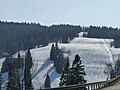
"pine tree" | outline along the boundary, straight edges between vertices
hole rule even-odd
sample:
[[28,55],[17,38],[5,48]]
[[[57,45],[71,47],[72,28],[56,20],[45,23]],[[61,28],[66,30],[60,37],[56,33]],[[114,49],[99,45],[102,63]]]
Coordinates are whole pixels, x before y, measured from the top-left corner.
[[22,90],[24,85],[23,84],[24,79],[23,81],[24,77],[24,71],[23,66],[24,68],[24,62],[22,57],[21,59],[21,56],[19,52],[18,51],[17,61],[18,69],[20,69],[21,70],[19,74],[20,78],[21,78],[20,83],[21,81],[21,88]]
[[70,65],[69,61],[69,57],[67,57],[66,62],[64,67],[64,71],[68,71],[68,69]]
[[17,59],[20,60],[21,58],[19,51],[18,54]]
[[58,50],[59,50],[58,45],[58,43],[55,43],[55,49]]
[[[9,62],[8,65],[9,68],[8,73],[8,77],[7,90],[21,90],[20,78],[17,66],[15,62]],[[15,61],[14,58],[10,58],[11,61]]]
[[29,69],[33,68],[32,67],[32,63],[33,65],[31,54],[30,49],[28,49],[26,54],[25,61],[25,67]]
[[65,60],[62,52],[58,47],[58,46],[57,42],[54,47],[54,44],[52,44],[52,46],[50,56],[51,59],[54,60],[54,66],[56,67],[56,71],[61,74],[63,70]]
[[81,60],[79,55],[77,55],[79,54],[75,55],[75,60],[74,60],[71,70],[72,68],[72,72],[74,75],[72,76],[77,78],[74,78],[74,80],[75,82],[73,83],[78,84],[82,84],[86,83],[86,80],[84,80],[84,77],[86,74],[84,70],[84,65],[82,65],[82,60]]
[[47,75],[47,76],[45,80],[45,86],[43,87],[48,88],[52,87],[50,85],[51,81],[50,83],[50,78],[48,74]]
[[0,90],[2,90],[2,86],[1,86],[3,81],[2,80],[2,73],[0,71]]
[[22,64],[21,59],[20,53],[19,52],[17,57],[18,63],[18,67],[19,69],[22,65],[20,64]]
[[77,55],[79,54],[75,55],[75,61],[74,59],[72,67],[67,70],[69,71],[63,71],[62,75],[60,79],[60,86],[64,86],[78,84],[85,84],[86,83],[86,79],[85,81],[84,77],[86,74],[84,70],[84,65],[82,65],[82,60],[81,60],[79,55]]
[[57,58],[58,53],[57,52],[58,46],[56,42],[55,46],[54,59],[54,65],[56,68]]
[[15,69],[14,70],[14,75],[13,75],[15,86],[15,90],[21,90],[21,86],[19,73],[17,68]]
[[55,51],[54,55],[55,53],[54,58],[55,58],[54,61],[54,65],[56,68],[58,61],[57,62],[58,58],[58,57],[60,53],[60,49],[58,48],[58,44],[56,42],[55,47]]
[[32,81],[31,76],[30,70],[32,67],[32,63],[33,65],[32,60],[31,54],[29,48],[26,54],[25,61],[24,77],[25,86],[25,90],[28,90],[33,89]]
[[[9,62],[7,62],[8,70],[8,79],[7,86],[7,90],[12,90],[13,88],[12,83],[13,85],[14,80],[13,82],[12,75],[12,67],[10,65],[13,63],[9,64],[11,63]],[[9,60],[10,61],[10,57]],[[12,64],[12,66],[13,66],[13,65]]]
[[24,74],[25,86],[25,90],[29,90],[33,89],[32,80],[30,72],[30,69],[25,68]]
[[60,53],[57,58],[56,67],[56,69],[57,73],[61,74],[63,70],[64,65],[64,61],[65,61],[64,57],[62,53],[62,51],[60,51]]
[[55,60],[55,47],[53,43],[52,46],[50,53],[50,60]]
[[56,43],[55,46],[55,58],[56,60],[61,51],[59,48],[58,43]]
[[1,72],[3,73],[8,72],[9,68],[8,69],[8,64],[10,60],[9,61],[9,57],[7,57],[6,56],[5,61],[4,60],[2,65]]

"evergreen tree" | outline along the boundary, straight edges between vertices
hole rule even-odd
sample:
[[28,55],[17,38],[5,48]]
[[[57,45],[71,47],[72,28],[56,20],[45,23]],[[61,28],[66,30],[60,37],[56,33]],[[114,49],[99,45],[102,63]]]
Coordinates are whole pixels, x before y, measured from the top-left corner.
[[65,66],[64,67],[64,71],[68,71],[69,66],[70,68],[69,57],[67,57]]
[[19,69],[22,68],[23,68],[24,63],[23,58],[22,59],[20,53],[18,53],[17,60],[17,62],[16,63]]
[[56,67],[56,71],[61,74],[62,73],[65,62],[64,56],[63,55],[62,50],[60,50],[57,43],[56,42],[55,47],[53,43],[52,45],[51,52],[50,54],[50,58],[54,60],[54,66]]
[[23,86],[24,80],[24,68],[23,70],[24,66],[24,62],[22,57],[21,59],[21,56],[19,52],[18,51],[17,62],[18,67],[21,71],[19,74],[19,75],[21,79],[20,80],[21,86],[21,90],[23,90],[23,88],[24,84]]
[[72,67],[67,70],[69,71],[63,71],[63,73],[60,79],[60,86],[64,86],[78,84],[85,84],[86,83],[86,79],[85,81],[84,77],[86,74],[84,70],[84,65],[82,65],[82,60],[81,60],[79,55],[77,55],[79,54],[75,55],[75,61],[74,59]]
[[7,58],[6,56],[5,61],[3,61],[2,68],[1,69],[1,73],[3,73],[8,72],[9,68],[8,69],[8,64],[10,61],[8,56]]
[[[9,62],[8,65],[9,68],[8,73],[8,77],[7,90],[21,90],[20,78],[17,66],[15,63],[16,62]],[[14,58],[10,58],[10,59],[14,61]]]
[[[13,89],[12,82],[13,84],[12,73],[12,67],[10,66],[10,62],[5,63],[7,64],[8,68],[8,79],[7,86],[7,90],[12,90]],[[7,59],[8,61],[8,58]],[[10,61],[10,58],[9,59]]]
[[56,43],[55,46],[55,55],[54,59],[55,57],[54,61],[54,65],[56,68],[58,61],[57,62],[58,59],[58,55],[59,57],[60,50],[58,46],[58,43]]
[[17,59],[20,60],[21,58],[19,51],[18,54]]
[[17,58],[19,67],[19,69],[21,65],[22,67],[21,62],[21,57],[19,52]]
[[55,47],[53,43],[52,46],[50,53],[50,60],[55,60]]
[[58,43],[56,41],[55,45],[55,49],[58,50],[59,48],[58,47]]
[[2,73],[0,71],[0,90],[2,90],[2,81],[3,83],[2,78]]
[[56,69],[57,73],[60,73],[61,74],[63,70],[65,60],[63,55],[61,50],[60,53],[58,56],[56,62],[57,60],[56,65]]
[[30,69],[25,68],[24,75],[25,88],[25,90],[29,90],[33,89],[32,80],[30,72]]
[[81,60],[79,55],[77,55],[79,54],[75,55],[74,65],[73,63],[72,68],[73,71],[72,72],[74,73],[74,77],[76,77],[74,81],[75,81],[76,84],[82,84],[86,83],[86,80],[84,80],[84,77],[86,74],[84,70],[84,65],[82,65],[82,60]]
[[30,54],[30,50],[29,48],[26,54],[25,61],[24,77],[25,86],[25,90],[28,90],[33,89],[32,81],[31,76],[30,70],[32,67],[32,63],[33,65],[32,61],[31,52]]
[[55,46],[55,58],[56,60],[61,51],[59,48],[58,43],[56,43]]
[[31,54],[30,49],[28,49],[26,54],[25,61],[25,68],[30,69],[32,68],[32,63],[33,65]]
[[58,85],[63,86],[67,86],[67,83],[68,79],[67,81],[68,75],[68,71],[70,66],[69,59],[67,56],[66,62],[64,67],[64,71],[62,73],[60,80],[60,84]]
[[49,75],[47,73],[47,76],[45,80],[45,86],[43,87],[47,88],[50,88],[51,87],[50,84],[51,83]]
[[15,69],[14,70],[14,75],[13,76],[15,85],[15,89],[13,90],[21,90],[21,89],[20,76],[17,68]]

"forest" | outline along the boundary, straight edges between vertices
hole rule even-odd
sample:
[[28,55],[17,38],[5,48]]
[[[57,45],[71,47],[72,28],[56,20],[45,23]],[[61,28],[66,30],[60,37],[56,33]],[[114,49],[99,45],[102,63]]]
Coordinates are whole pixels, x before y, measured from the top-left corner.
[[5,52],[9,53],[11,55],[20,50],[24,50],[33,48],[38,45],[38,47],[41,46],[45,46],[52,42],[57,42],[68,43],[73,37],[77,37],[79,32],[87,32],[87,36],[85,37],[94,38],[105,38],[114,39],[114,46],[118,48],[120,47],[120,30],[117,28],[115,28],[103,26],[102,27],[98,26],[83,27],[79,25],[74,25],[64,24],[48,26],[41,25],[38,23],[25,23],[27,22],[20,23],[10,22],[0,21],[0,54],[4,53]]
[[0,44],[1,42],[0,47],[0,53],[6,52],[10,54],[11,55],[20,50],[24,50],[28,49],[33,48],[38,45],[44,46],[51,42],[56,42],[60,40],[63,42],[67,42],[68,37],[70,39],[71,39],[76,36],[78,35],[78,33],[82,31],[81,27],[80,26],[66,25],[61,24],[61,25],[44,26],[39,24],[33,23],[25,23],[27,22],[22,23],[6,22],[4,22],[0,21]]

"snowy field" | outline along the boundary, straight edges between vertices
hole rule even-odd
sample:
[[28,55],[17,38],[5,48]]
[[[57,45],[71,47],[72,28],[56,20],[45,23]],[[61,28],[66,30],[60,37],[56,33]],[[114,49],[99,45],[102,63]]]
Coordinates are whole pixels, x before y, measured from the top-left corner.
[[[75,37],[70,43],[66,44],[59,43],[59,47],[65,51],[66,53],[65,55],[69,56],[70,61],[71,65],[74,59],[75,54],[79,54],[81,58],[83,63],[85,66],[85,70],[86,74],[85,78],[87,81],[87,83],[92,82],[94,82],[106,80],[106,75],[104,73],[104,69],[106,64],[111,62],[112,64],[117,58],[118,54],[120,51],[120,49],[110,48],[110,45],[111,39],[99,39],[91,38]],[[51,75],[50,76],[51,82],[51,86],[54,87],[58,87],[59,85],[59,79],[61,75],[57,73],[56,72],[54,67],[53,66],[53,61],[49,61],[50,55],[51,44],[47,45],[49,46],[38,48],[32,49],[31,52],[33,60],[34,65],[33,66],[31,70],[32,75],[33,87],[34,85],[35,89],[39,89],[41,86],[43,89],[44,85],[44,82],[47,74]],[[24,56],[25,52],[23,51],[21,51],[22,56]],[[3,59],[0,60],[0,66],[3,61]],[[16,56],[15,54],[14,56]]]

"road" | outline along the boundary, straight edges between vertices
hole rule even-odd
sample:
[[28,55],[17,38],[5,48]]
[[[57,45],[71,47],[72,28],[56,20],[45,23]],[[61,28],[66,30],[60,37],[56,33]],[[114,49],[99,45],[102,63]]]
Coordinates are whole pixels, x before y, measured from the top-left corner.
[[98,90],[120,90],[120,81],[117,82],[117,83],[112,86],[101,89]]

